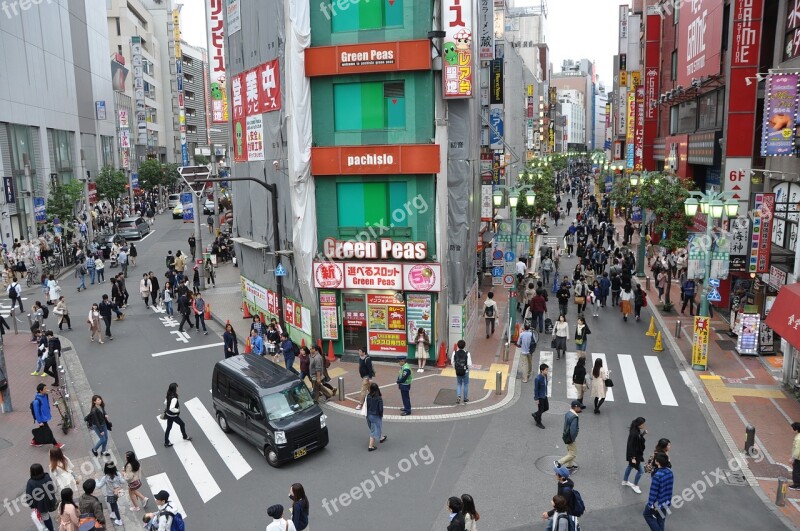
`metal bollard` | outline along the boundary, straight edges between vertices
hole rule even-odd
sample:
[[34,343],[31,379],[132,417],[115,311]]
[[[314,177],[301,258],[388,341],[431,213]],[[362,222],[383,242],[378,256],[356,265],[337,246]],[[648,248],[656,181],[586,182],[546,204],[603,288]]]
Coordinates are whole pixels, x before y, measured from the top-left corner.
[[746,436],[744,448],[745,453],[749,456],[751,456],[751,452],[753,447],[755,443],[755,427],[749,424],[746,428]]
[[675,333],[675,338],[678,339],[681,337],[681,322],[679,319],[677,322],[676,320]]
[[785,502],[786,497],[787,485],[788,480],[785,478],[779,478],[776,496],[775,505],[779,507],[784,507],[786,503]]
[[650,290],[651,284],[651,279],[648,275],[646,278],[646,289],[649,290]]
[[511,347],[511,343],[507,342],[504,347],[503,352],[503,361],[508,361],[509,351]]
[[496,371],[496,387],[495,394],[499,396],[502,392],[502,372],[500,371]]
[[344,400],[345,393],[344,392],[344,380],[342,376],[338,377],[338,390],[339,400],[340,402]]

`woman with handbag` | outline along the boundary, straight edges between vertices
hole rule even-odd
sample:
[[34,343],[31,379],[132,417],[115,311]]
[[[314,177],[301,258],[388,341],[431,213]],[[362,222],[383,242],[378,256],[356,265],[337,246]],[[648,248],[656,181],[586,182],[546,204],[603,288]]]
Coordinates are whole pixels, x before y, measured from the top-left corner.
[[586,350],[588,339],[588,335],[591,334],[591,331],[586,323],[585,318],[581,316],[582,317],[578,317],[574,338],[576,345],[576,350],[579,352],[585,352]]
[[621,291],[620,297],[620,310],[623,315],[623,319],[626,323],[629,315],[632,313],[632,302],[634,297],[633,293],[630,288],[626,288]]
[[102,488],[107,502],[110,506],[111,512],[114,518],[114,524],[118,526],[123,525],[118,504],[118,500],[125,482],[123,478],[119,473],[113,462],[106,462],[104,466],[103,475],[96,483],[96,488]]
[[[138,490],[142,487],[140,465],[133,451],[128,451],[125,457],[126,461],[123,470],[123,476],[128,485],[129,493],[129,497],[131,501],[133,510],[137,511],[146,506],[148,499]],[[137,500],[141,500],[141,505],[137,505]]]
[[54,314],[58,316],[58,324],[59,330],[63,330],[63,324],[66,323],[68,327],[68,330],[72,330],[71,323],[69,315],[69,311],[66,304],[64,296],[60,296],[57,304],[53,311]]
[[592,372],[592,376],[591,389],[594,400],[594,413],[599,414],[599,410],[606,398],[607,382],[610,381],[609,376],[609,371],[603,367],[603,359],[599,357],[595,360]]
[[97,303],[94,303],[91,308],[87,318],[87,322],[89,326],[90,339],[93,343],[95,336],[97,336],[100,344],[105,343],[102,339],[101,328],[101,317],[99,313],[99,307]]
[[583,314],[586,308],[586,304],[587,288],[582,276],[576,280],[574,288],[574,301],[577,307],[578,314]]
[[57,447],[52,447],[49,452],[50,466],[49,464],[50,475],[54,482],[56,495],[59,496],[62,490],[69,488],[73,491],[77,491],[77,484],[72,462],[64,455],[62,450]]
[[27,505],[32,511],[31,517],[34,521],[38,529],[46,529],[50,531],[54,531],[54,527],[50,512],[55,511],[57,506],[54,489],[54,484],[52,479],[49,474],[45,473],[42,464],[35,463],[30,466],[30,476],[27,482],[25,494],[24,498]]
[[557,359],[561,358],[562,353],[566,354],[566,349],[567,339],[569,335],[569,327],[565,315],[561,314],[555,324],[553,332],[553,341],[552,346],[556,351]]

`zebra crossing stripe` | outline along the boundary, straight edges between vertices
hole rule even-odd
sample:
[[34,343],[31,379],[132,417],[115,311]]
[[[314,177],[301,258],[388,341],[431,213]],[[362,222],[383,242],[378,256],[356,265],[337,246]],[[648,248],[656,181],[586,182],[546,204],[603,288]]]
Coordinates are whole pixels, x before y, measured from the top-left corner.
[[219,427],[211,414],[202,403],[199,398],[196,397],[184,403],[185,408],[189,411],[203,432],[236,479],[238,480],[252,470],[250,466],[223,431]]
[[[596,359],[601,358],[603,361],[603,367],[607,370],[609,374],[609,378],[611,378],[611,373],[608,368],[608,364],[606,359],[606,355],[603,353],[592,353],[592,358],[593,364]],[[614,401],[613,388],[606,388],[606,401]]]
[[577,352],[566,352],[566,377],[567,395],[567,399],[574,400],[578,398],[578,391],[572,383],[572,377],[578,358]]
[[152,493],[155,494],[162,490],[164,490],[169,493],[169,502],[172,507],[174,512],[180,512],[183,518],[187,518],[187,514],[178,497],[175,490],[170,481],[166,473],[161,473],[152,476],[148,476],[146,479]]
[[[175,452],[185,469],[191,481],[194,485],[204,503],[206,503],[221,492],[221,490],[195,448],[191,442],[182,440],[181,432],[178,426],[173,425],[173,428],[170,434],[170,442],[174,445],[170,450]],[[159,417],[155,417],[166,433],[167,422]]]
[[645,398],[641,388],[633,361],[632,356],[627,354],[618,354],[618,358],[629,403],[646,404]]
[[157,455],[155,449],[146,432],[143,425],[140,425],[126,432],[131,445],[132,450],[136,455],[137,459],[140,460]]
[[656,356],[644,356],[645,362],[649,370],[658,395],[662,405],[675,406],[679,406],[672,391],[660,362]]
[[553,351],[540,351],[539,365],[535,366],[534,371],[538,376],[539,372],[539,366],[542,364],[547,364],[550,369],[549,374],[547,378],[547,394],[548,398],[552,398],[552,383],[554,374],[553,359]]

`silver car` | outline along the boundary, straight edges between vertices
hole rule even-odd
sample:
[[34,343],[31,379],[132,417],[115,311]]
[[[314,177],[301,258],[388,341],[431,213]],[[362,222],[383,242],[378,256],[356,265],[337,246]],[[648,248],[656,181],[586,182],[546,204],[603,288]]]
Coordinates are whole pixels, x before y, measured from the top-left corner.
[[117,234],[127,239],[141,239],[142,237],[150,232],[150,225],[141,217],[129,217],[131,218],[126,218],[120,221],[117,226]]

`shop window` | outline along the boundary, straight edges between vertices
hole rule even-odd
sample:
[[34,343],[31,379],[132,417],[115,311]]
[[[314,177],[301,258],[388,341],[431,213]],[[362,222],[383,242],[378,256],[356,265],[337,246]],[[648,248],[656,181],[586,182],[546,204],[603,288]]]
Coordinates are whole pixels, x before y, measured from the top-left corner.
[[678,107],[678,132],[681,133],[695,132],[697,125],[697,100],[692,100],[682,103]]
[[409,227],[409,215],[404,204],[408,201],[407,182],[373,182],[364,183],[351,183],[343,182],[337,184],[339,239],[353,238],[364,232],[371,238],[375,236],[411,239],[411,227]]
[[349,83],[334,84],[334,119],[336,131],[362,131],[396,129],[404,129],[406,125],[405,120],[406,115],[404,81],[388,81],[384,82]]
[[679,112],[678,106],[671,106],[670,109],[669,134],[673,135],[678,133],[678,126],[679,122],[678,120]]
[[114,166],[114,138],[111,136],[101,136],[102,154],[103,167]]
[[698,130],[704,130],[715,129],[717,125],[717,116],[719,92],[712,92],[703,95],[699,98],[698,115]]
[[332,32],[343,32],[371,30],[403,26],[403,9],[404,0],[394,0],[394,3],[373,1],[349,2],[345,3],[346,9],[341,8],[343,2],[323,2],[320,7],[324,14],[331,22]]

